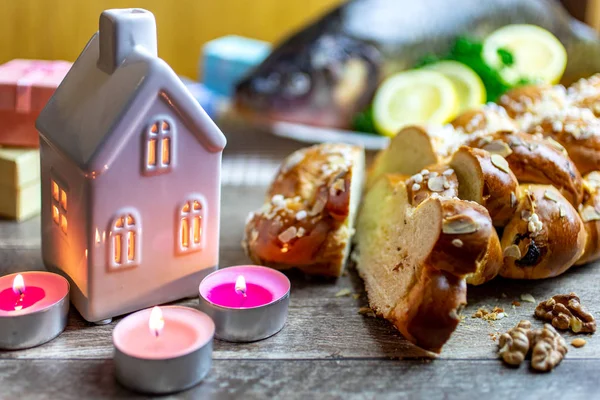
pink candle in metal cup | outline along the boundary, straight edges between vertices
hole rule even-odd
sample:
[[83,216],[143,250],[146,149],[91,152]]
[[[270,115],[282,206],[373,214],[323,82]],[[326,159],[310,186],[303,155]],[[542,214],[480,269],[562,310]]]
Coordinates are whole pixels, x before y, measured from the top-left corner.
[[200,296],[200,309],[209,315],[214,320],[216,327],[215,336],[219,339],[236,342],[247,342],[261,340],[273,335],[282,329],[287,319],[290,289],[291,285],[289,279],[279,271],[266,267],[250,265],[241,265],[222,269],[214,272],[206,277],[201,283],[199,288]]
[[215,329],[213,321],[205,314],[192,308],[179,306],[166,306],[142,310],[127,317],[118,323],[113,332],[113,343],[115,347],[115,367],[117,379],[125,386],[138,392],[158,394],[171,393],[187,389],[199,383],[210,370],[212,355],[212,341]]
[[45,343],[59,335],[64,329],[66,325],[69,307],[69,284],[67,280],[59,275],[53,273],[40,271],[33,271],[8,275],[0,277],[0,348],[13,350],[34,347]]

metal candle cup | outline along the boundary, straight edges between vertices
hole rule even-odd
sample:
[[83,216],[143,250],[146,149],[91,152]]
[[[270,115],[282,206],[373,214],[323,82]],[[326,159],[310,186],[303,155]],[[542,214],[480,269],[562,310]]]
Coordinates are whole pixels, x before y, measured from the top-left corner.
[[205,314],[192,308],[179,306],[166,306],[142,310],[127,317],[118,323],[113,332],[113,342],[115,349],[114,360],[116,377],[123,386],[138,392],[154,394],[165,394],[181,391],[197,385],[206,375],[210,369],[212,361],[212,346],[215,327],[213,321]]
[[67,323],[69,307],[69,284],[67,280],[59,275],[53,273],[40,271],[35,271],[8,275],[0,277],[0,349],[15,350],[35,347],[54,339],[63,331]]
[[[270,268],[249,265],[230,267],[213,272],[204,279],[199,286],[200,300],[200,309],[210,316],[215,323],[216,328],[215,335],[218,339],[234,342],[250,342],[265,339],[279,332],[283,327],[287,319],[291,284],[288,278],[280,272]],[[247,285],[247,291],[240,289],[240,276]]]

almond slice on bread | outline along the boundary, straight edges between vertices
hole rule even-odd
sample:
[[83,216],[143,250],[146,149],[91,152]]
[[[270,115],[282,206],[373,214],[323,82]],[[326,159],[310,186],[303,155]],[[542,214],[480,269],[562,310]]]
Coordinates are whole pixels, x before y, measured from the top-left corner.
[[267,201],[261,209],[251,214],[246,225],[244,238],[242,244],[246,252],[253,262],[279,269],[297,268],[309,274],[337,277],[341,275],[350,251],[351,237],[354,231],[354,220],[360,201],[364,175],[364,151],[360,147],[342,144],[322,144],[299,150],[292,154],[285,160],[267,193]]

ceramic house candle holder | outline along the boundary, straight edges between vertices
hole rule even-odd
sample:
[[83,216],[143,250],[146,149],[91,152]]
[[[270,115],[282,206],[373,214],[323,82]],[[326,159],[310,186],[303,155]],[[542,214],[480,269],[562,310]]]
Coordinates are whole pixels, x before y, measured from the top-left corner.
[[9,146],[32,147],[38,148],[38,133],[35,127],[35,121],[39,113],[69,70],[72,64],[65,61],[48,61],[15,59],[0,66],[0,122],[0,145]]
[[71,301],[86,320],[96,322],[154,305],[197,295],[197,287],[202,278],[218,266],[221,155],[226,142],[224,135],[198,104],[171,68],[157,56],[156,24],[152,13],[141,9],[115,9],[104,11],[99,18],[100,29],[91,39],[38,118],[36,125],[40,133],[42,203],[42,255],[47,268],[62,272],[71,282]]

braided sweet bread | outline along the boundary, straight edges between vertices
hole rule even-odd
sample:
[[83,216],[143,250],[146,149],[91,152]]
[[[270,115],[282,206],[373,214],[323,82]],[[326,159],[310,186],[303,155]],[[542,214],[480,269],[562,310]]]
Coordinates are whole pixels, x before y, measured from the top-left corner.
[[250,217],[245,230],[244,247],[252,261],[281,269],[297,267],[308,273],[329,276],[339,276],[348,257],[355,213],[358,211],[353,259],[367,289],[370,305],[377,314],[393,323],[407,339],[429,351],[439,352],[460,321],[458,312],[466,302],[467,283],[475,285],[489,281],[497,275],[518,279],[541,279],[559,275],[574,266],[600,259],[600,74],[569,87],[541,85],[515,89],[501,97],[498,104],[470,110],[445,127],[405,127],[391,141],[389,147],[378,154],[368,172],[364,200],[358,212],[364,161],[362,151],[353,146],[324,144],[301,150],[287,158],[268,192],[266,205]]

